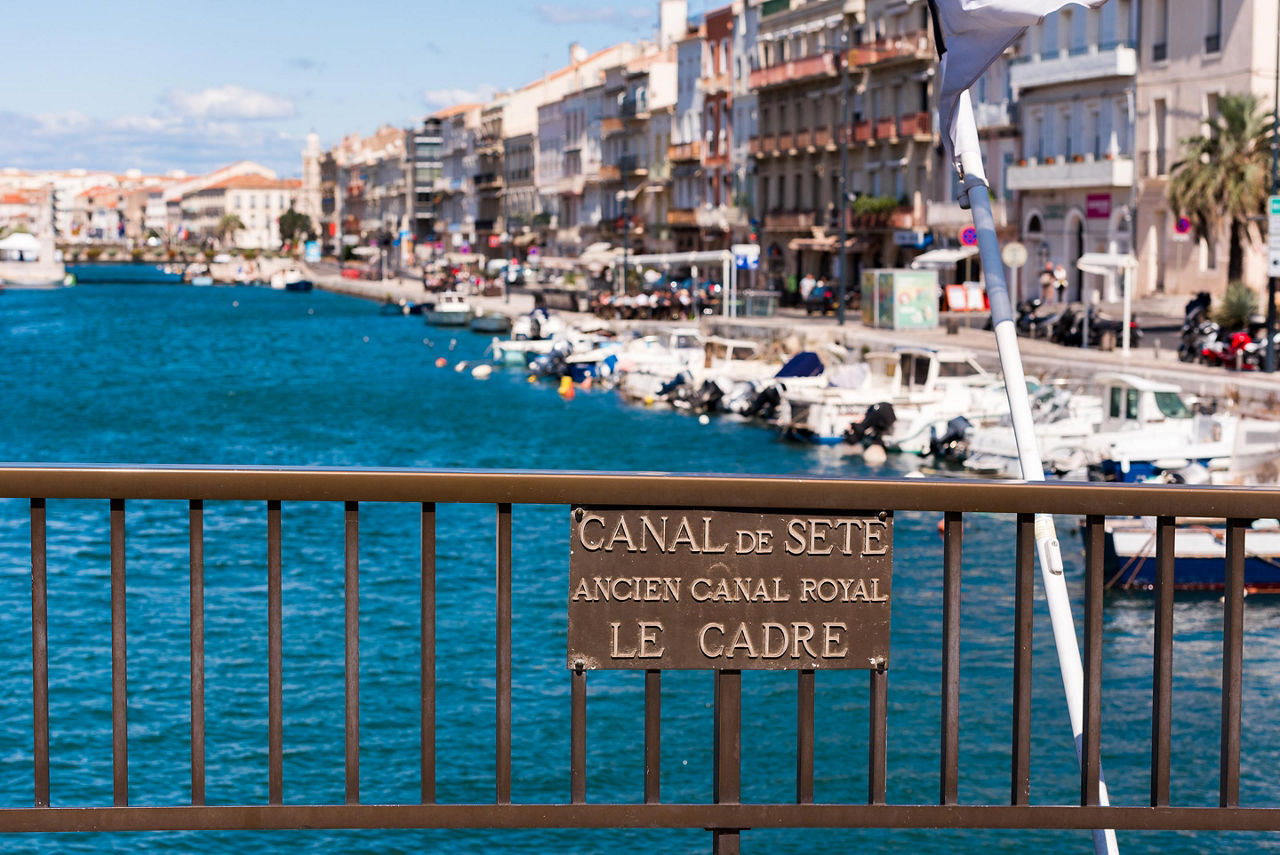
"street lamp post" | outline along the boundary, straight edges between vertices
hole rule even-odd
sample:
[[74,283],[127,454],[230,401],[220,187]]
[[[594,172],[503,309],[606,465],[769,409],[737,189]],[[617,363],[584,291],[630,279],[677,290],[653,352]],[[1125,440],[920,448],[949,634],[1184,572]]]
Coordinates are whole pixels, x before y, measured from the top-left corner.
[[837,211],[839,225],[838,232],[837,262],[838,266],[837,301],[837,324],[844,325],[845,318],[847,250],[846,245],[846,212],[848,205],[847,176],[848,154],[848,32],[846,24],[841,30],[839,63],[841,70],[840,130],[841,167],[839,186],[840,190]]
[[622,273],[620,283],[615,289],[617,293],[622,294],[626,293],[626,282],[628,270],[628,251],[629,223],[628,212],[629,194],[624,189],[616,192],[616,199],[621,203],[622,221],[622,245],[623,249],[622,266]]

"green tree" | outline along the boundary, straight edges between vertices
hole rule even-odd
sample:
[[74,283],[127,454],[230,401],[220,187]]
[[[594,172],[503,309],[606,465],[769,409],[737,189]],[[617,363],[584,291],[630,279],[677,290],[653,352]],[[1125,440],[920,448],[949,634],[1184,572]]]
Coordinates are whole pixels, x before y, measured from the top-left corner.
[[246,228],[241,219],[235,213],[230,213],[222,216],[218,223],[216,231],[217,234],[224,244],[232,244],[234,241],[235,233]]
[[1263,110],[1259,98],[1252,94],[1233,94],[1220,97],[1218,115],[1202,120],[1204,133],[1180,140],[1182,158],[1172,166],[1168,192],[1169,203],[1179,215],[1187,217],[1201,236],[1212,241],[1223,221],[1229,224],[1230,244],[1228,264],[1228,282],[1242,278],[1245,242],[1261,240],[1256,218],[1262,214],[1269,184],[1272,113]]
[[296,241],[309,239],[313,233],[310,218],[306,214],[300,213],[291,207],[280,215],[278,222],[280,238],[282,242],[292,243]]

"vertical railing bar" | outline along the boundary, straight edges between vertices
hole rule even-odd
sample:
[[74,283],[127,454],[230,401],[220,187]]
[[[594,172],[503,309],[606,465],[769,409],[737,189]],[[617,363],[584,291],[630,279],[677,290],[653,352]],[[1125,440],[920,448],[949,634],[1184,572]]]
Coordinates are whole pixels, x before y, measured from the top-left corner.
[[191,800],[193,805],[203,805],[205,801],[205,672],[204,649],[204,543],[203,500],[189,500],[190,601],[190,662],[191,750]]
[[1224,596],[1223,664],[1223,683],[1220,760],[1220,807],[1239,807],[1241,727],[1241,711],[1244,599],[1245,532],[1249,527],[1249,521],[1241,519],[1228,519],[1226,534],[1226,572]]
[[33,721],[34,801],[36,807],[46,807],[50,804],[49,781],[48,655],[47,636],[47,572],[46,499],[34,497],[30,503],[32,629]]
[[349,501],[344,504],[344,552],[345,558],[344,579],[345,655],[345,798],[347,804],[360,804],[359,743],[360,732],[359,721],[359,502]]
[[1173,626],[1175,537],[1175,518],[1164,516],[1157,518],[1157,529],[1153,669],[1152,706],[1151,806],[1168,806],[1170,797],[1170,756],[1171,738]]
[[[715,671],[714,720],[714,762],[713,797],[716,804],[740,804],[741,745],[741,672],[737,670]],[[713,854],[718,855],[737,855],[740,848],[740,832],[735,829],[718,829],[713,832]]]
[[421,705],[420,739],[421,751],[421,801],[425,804],[434,803],[436,796],[435,744],[436,692],[436,570],[435,563],[436,541],[436,511],[434,502],[423,502],[421,510],[421,663],[420,671]]
[[270,804],[283,804],[283,738],[282,659],[282,581],[281,504],[279,500],[269,500],[267,504],[268,528],[268,577],[267,581],[268,619],[268,800]]
[[661,670],[650,669],[645,671],[645,728],[644,745],[645,767],[644,798],[646,804],[657,804],[661,799]]
[[868,796],[868,805],[883,805],[886,801],[887,725],[887,672],[882,660],[870,673]]
[[110,547],[111,577],[110,581],[112,657],[112,732],[113,754],[113,805],[125,807],[128,803],[127,674],[126,588],[125,555],[125,501],[113,498],[110,502]]
[[1104,515],[1087,515],[1085,535],[1085,639],[1084,670],[1083,727],[1081,753],[1081,806],[1099,806],[1102,657],[1104,557]]
[[571,786],[571,804],[585,804],[586,778],[586,670],[580,666],[571,671]]
[[512,507],[510,503],[497,503],[497,593],[496,732],[496,796],[498,804],[509,804],[511,800],[511,683],[512,671],[511,626],[512,617],[511,538]]
[[797,672],[797,750],[796,800],[798,804],[812,804],[814,796],[815,704],[816,683],[814,669],[802,669]]
[[940,803],[945,805],[956,804],[958,799],[959,709],[961,598],[961,587],[963,516],[960,512],[945,512],[944,517],[943,621],[943,650],[942,679]]
[[1011,767],[1011,805],[1029,805],[1029,763],[1031,720],[1032,654],[1034,563],[1034,514],[1020,512],[1017,516],[1015,601],[1014,687]]

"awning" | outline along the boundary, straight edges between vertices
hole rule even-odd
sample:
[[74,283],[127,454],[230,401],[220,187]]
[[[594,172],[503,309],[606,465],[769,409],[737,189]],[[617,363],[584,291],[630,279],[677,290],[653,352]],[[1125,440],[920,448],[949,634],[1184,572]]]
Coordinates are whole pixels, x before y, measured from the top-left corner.
[[1076,265],[1081,271],[1101,275],[1110,275],[1122,271],[1126,268],[1136,268],[1138,264],[1136,257],[1128,253],[1085,253],[1077,260]]
[[0,240],[0,250],[23,252],[38,252],[40,248],[40,241],[31,234],[23,232],[16,232]]
[[[835,235],[826,237],[804,238],[796,238],[789,241],[788,248],[792,251],[803,251],[836,252],[838,247],[838,239]],[[861,251],[868,248],[867,244],[859,238],[849,236],[844,243],[846,252],[855,251]]]
[[947,268],[978,254],[978,246],[964,246],[956,248],[942,248],[924,252],[911,261],[910,265],[912,269],[927,268]]

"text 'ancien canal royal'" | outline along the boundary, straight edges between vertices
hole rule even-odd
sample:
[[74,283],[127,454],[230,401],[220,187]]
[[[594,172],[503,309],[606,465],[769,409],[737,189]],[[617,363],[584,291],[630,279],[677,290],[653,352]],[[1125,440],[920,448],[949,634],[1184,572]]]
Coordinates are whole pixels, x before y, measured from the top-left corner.
[[568,665],[572,668],[799,669],[884,667],[888,654],[892,551],[892,518],[886,513],[860,515],[804,514],[785,515],[711,511],[579,509],[573,511]]

